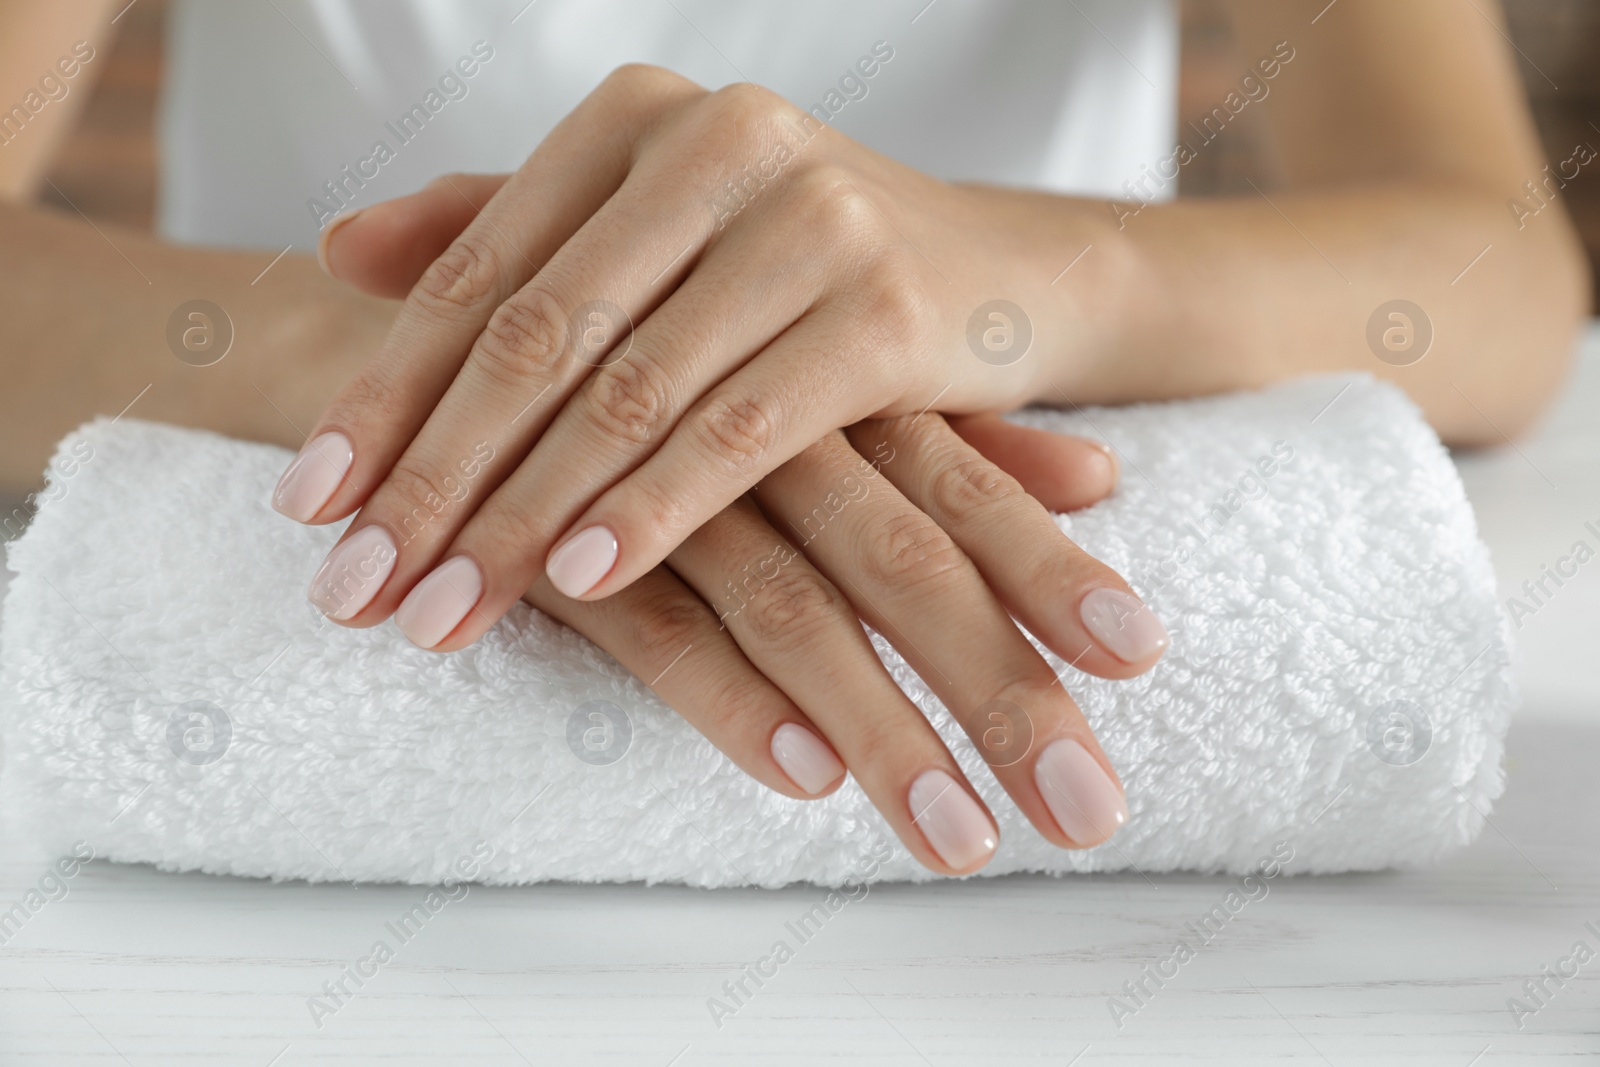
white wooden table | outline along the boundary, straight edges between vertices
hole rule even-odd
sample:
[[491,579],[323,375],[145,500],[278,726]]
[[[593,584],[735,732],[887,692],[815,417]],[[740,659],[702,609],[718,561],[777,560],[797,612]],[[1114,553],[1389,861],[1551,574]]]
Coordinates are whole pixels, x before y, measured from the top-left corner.
[[[475,889],[433,919],[330,1015],[314,1020],[309,1003],[423,894],[418,888],[281,885],[93,863],[0,949],[0,1064],[431,1064],[646,1064],[863,1062],[872,1064],[1321,1063],[1489,1065],[1541,1059],[1600,1060],[1600,956],[1519,1022],[1507,1005],[1528,980],[1570,955],[1579,940],[1600,954],[1600,563],[1569,583],[1521,630],[1527,703],[1510,736],[1509,789],[1480,841],[1437,869],[1358,876],[1279,879],[1118,1027],[1109,1002],[1231,889],[1230,878],[1173,877],[1010,878],[916,887],[882,885],[838,914],[719,1028],[707,1004],[759,957],[823,894],[815,889],[704,892],[676,888],[552,885],[521,889]],[[1600,516],[1600,333],[1590,335],[1579,380],[1538,439],[1460,463],[1507,593],[1566,551],[1586,521]],[[38,866],[0,859],[0,910],[39,880]]]

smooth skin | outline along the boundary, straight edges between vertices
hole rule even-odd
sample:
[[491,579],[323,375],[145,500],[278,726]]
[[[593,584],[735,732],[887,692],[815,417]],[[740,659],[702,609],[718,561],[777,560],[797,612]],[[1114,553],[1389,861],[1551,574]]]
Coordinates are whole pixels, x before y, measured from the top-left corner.
[[[593,637],[754,777],[788,796],[821,796],[839,787],[847,767],[921,862],[944,873],[966,873],[985,863],[999,838],[991,816],[932,727],[889,676],[860,625],[864,618],[899,650],[961,721],[1007,791],[1046,838],[1065,848],[1089,847],[1112,835],[1127,816],[1119,780],[1056,674],[1017,630],[1012,616],[1078,669],[1105,677],[1129,678],[1153,666],[1162,648],[1130,663],[1115,656],[1086,629],[1076,607],[1090,590],[1111,589],[1133,596],[1121,578],[1063,537],[1048,512],[1097,502],[1116,481],[1116,465],[1102,445],[1013,426],[987,415],[948,420],[932,412],[868,422],[824,437],[691,534],[664,562],[614,597],[586,602],[566,597],[539,578],[526,596],[530,603]],[[329,270],[375,293],[404,292],[428,261],[418,248],[442,250],[474,215],[458,191],[490,192],[499,179],[455,174],[410,197],[377,205],[324,239],[321,257]],[[805,729],[832,760],[830,774],[814,783],[801,783],[775,760],[774,738],[787,726]],[[959,804],[983,830],[979,841],[932,843],[916,824]],[[1074,743],[1094,761],[1059,783],[1039,774],[1042,755],[1061,739]],[[910,801],[915,783],[932,772],[952,783],[931,813]],[[1030,739],[1022,752],[1008,750],[1018,733]],[[996,463],[1015,465],[1026,486]],[[456,634],[442,648],[465,644]]]

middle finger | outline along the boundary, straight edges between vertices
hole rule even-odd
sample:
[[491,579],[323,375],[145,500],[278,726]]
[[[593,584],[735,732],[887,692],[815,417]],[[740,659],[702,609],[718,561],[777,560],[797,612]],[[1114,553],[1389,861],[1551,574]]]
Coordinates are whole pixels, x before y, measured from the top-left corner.
[[914,506],[836,432],[811,449],[825,462],[788,463],[758,486],[757,501],[799,539],[798,546],[848,597],[860,615],[897,647],[971,737],[1000,782],[1030,821],[1050,840],[1065,847],[1091,847],[1112,836],[1128,818],[1122,788],[1082,714],[1049,665],[1023,636],[970,559],[942,528]]
[[949,875],[970,873],[988,861],[998,843],[998,830],[956,761],[933,728],[887,673],[847,599],[745,499],[724,510],[699,530],[670,557],[670,566],[705,598],[717,604],[725,625],[753,664],[786,693],[828,738],[864,791],[921,863]]

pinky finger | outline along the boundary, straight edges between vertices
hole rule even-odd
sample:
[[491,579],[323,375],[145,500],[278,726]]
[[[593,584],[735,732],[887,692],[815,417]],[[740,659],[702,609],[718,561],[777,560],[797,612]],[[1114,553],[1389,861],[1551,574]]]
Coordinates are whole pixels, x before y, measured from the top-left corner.
[[1121,471],[1110,447],[1082,437],[1045,431],[1012,423],[997,415],[947,416],[946,421],[957,434],[991,462],[1015,479],[1025,491],[1052,512],[1068,512],[1096,504],[1114,491]]
[[405,298],[433,262],[440,257],[511,175],[454,174],[441,176],[416,193],[386,201],[335,218],[322,230],[316,255],[325,272],[367,294],[397,300]]
[[[807,716],[747,659],[710,607],[668,570],[658,567],[619,593],[602,601],[580,602],[559,594],[542,577],[524,599],[591,639],[652,690],[748,774],[782,795],[809,800],[832,793],[844,780],[846,768]],[[797,774],[792,778],[779,762],[780,756]]]

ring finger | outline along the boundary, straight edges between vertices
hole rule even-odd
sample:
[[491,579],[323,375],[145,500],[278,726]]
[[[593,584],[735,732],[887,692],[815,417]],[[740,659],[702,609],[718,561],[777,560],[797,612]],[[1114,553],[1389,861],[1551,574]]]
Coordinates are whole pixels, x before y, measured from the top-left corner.
[[[921,863],[949,875],[969,873],[989,861],[999,840],[996,825],[937,733],[884,669],[847,598],[768,523],[751,501],[744,498],[722,511],[671,555],[669,565],[705,598],[717,604],[723,622],[755,667],[790,696],[826,735],[870,799]],[[807,453],[794,462],[804,465],[814,461]]]
[[835,433],[813,446],[814,461],[787,463],[758,486],[756,498],[777,525],[793,531],[803,552],[850,600],[858,614],[893,643],[962,725],[1018,807],[1048,839],[1064,847],[1093,847],[1113,835],[1128,818],[1122,787],[1083,716],[1048,664],[1022,635],[973,562],[944,531]]
[[751,664],[706,603],[664,567],[651,572],[624,596],[589,605],[560,595],[542,580],[528,592],[526,599],[541,610],[582,633],[614,657],[754,779],[791,797],[810,798],[828,794],[843,780],[845,769],[818,729],[791,699]]

